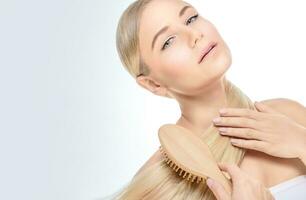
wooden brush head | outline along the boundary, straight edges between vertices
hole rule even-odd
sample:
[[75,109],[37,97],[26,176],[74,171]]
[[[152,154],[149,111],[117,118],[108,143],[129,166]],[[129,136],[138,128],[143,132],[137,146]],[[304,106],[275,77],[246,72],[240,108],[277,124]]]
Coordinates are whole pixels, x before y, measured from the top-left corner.
[[205,181],[209,177],[220,182],[227,191],[230,192],[231,185],[229,181],[223,174],[219,168],[207,144],[202,141],[198,136],[187,129],[181,126],[173,124],[165,124],[159,128],[158,133],[159,138],[161,145],[160,149],[164,156],[167,163],[177,172],[179,172],[179,176],[183,175],[183,178],[187,177],[187,180],[196,181],[199,183],[201,181]]

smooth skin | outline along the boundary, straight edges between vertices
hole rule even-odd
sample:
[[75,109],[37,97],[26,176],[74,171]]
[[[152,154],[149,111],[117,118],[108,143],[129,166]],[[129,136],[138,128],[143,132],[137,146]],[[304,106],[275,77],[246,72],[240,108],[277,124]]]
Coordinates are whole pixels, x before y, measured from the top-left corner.
[[[163,96],[170,96],[178,102],[181,111],[181,115],[176,124],[184,127],[196,134],[200,134],[210,126],[213,118],[219,115],[219,109],[228,107],[227,103],[224,83],[225,75],[232,63],[231,53],[229,48],[214,25],[207,19],[202,16],[192,5],[180,0],[152,0],[144,10],[140,19],[139,38],[139,44],[141,59],[149,66],[151,73],[147,76],[141,75],[136,78],[136,82],[142,87],[156,95]],[[266,187],[270,187],[284,181],[305,173],[305,167],[301,161],[297,158],[288,159],[278,158],[259,151],[252,150],[248,150],[239,168],[251,177],[250,178],[260,182]],[[265,100],[265,103],[270,105],[278,111],[282,112],[290,118],[294,118],[300,111],[293,113],[283,109],[289,108],[290,103],[281,99]],[[218,42],[214,52],[201,63],[198,62],[202,49],[212,42]],[[140,171],[163,158],[157,150],[156,152],[140,170]],[[166,25],[170,27],[168,30],[157,38],[154,49],[152,51],[152,42],[156,33]],[[179,16],[180,11],[187,5],[191,7],[186,9],[182,16]],[[294,130],[289,130],[291,135]]]
[[[244,148],[263,152],[272,156],[283,158],[300,158],[306,167],[306,129],[304,126],[289,118],[285,115],[261,103],[255,103],[256,108],[261,112],[252,111],[254,110],[245,109],[229,108],[220,110],[220,117],[216,118],[213,121],[218,128],[221,135],[232,137],[231,141],[233,145]],[[306,109],[301,104],[298,112],[304,113],[304,118],[306,122]]]
[[[220,117],[214,118],[220,120],[213,120],[216,126],[219,127],[220,134],[237,139],[232,139],[232,144],[239,147],[259,151],[272,156],[284,158],[298,158],[303,162],[306,168],[306,128],[302,125],[306,124],[306,110],[304,106],[296,102],[291,101],[291,112],[295,111],[297,113],[295,121],[287,116],[268,106],[263,103],[257,102],[255,103],[255,107],[259,112],[247,109],[233,108],[225,108],[220,110]],[[273,197],[264,185],[259,181],[251,177],[236,165],[218,164],[221,170],[228,172],[232,180],[233,186],[232,193],[227,193],[221,184],[216,181],[211,179],[207,179],[207,184],[218,200],[241,200],[246,199],[253,200],[260,199],[267,200],[274,199]]]
[[223,164],[219,164],[219,168],[223,171],[227,172],[230,176],[232,181],[233,189],[231,193],[226,192],[221,184],[209,178],[208,178],[206,182],[209,188],[211,189],[217,200],[274,200],[274,198],[267,188],[260,182],[254,179],[247,174],[243,171],[236,165]]
[[[231,64],[231,52],[214,25],[209,21],[201,16],[199,12],[193,7],[187,9],[181,17],[178,16],[182,8],[187,5],[191,5],[179,0],[153,0],[143,12],[140,22],[139,38],[140,52],[143,60],[149,67],[151,71],[150,75],[137,77],[136,81],[142,87],[159,96],[172,96],[178,103],[181,110],[181,116],[177,124],[187,127],[195,133],[199,133],[208,128],[211,124],[211,120],[217,115],[220,108],[227,105],[226,99],[225,88],[223,82],[226,72]],[[212,55],[202,63],[198,64],[198,60],[201,54],[202,49],[208,45],[211,41],[217,42],[214,55]],[[154,49],[151,49],[153,39],[155,35],[160,29],[166,25],[170,26],[169,30],[157,38]],[[200,16],[195,17],[196,13]]]

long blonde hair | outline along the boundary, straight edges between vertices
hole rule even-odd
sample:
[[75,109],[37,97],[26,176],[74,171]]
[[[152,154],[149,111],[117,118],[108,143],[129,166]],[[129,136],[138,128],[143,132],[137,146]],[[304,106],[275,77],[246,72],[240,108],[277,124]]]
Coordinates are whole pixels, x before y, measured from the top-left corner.
[[[115,198],[119,200],[133,200],[146,199],[155,200],[182,199],[199,200],[203,199],[208,200],[215,199],[214,194],[210,191],[205,182],[198,184],[183,179],[164,162],[160,160],[134,176],[130,182]],[[144,8],[153,0],[137,0],[131,4],[123,13],[118,23],[116,37],[117,50],[122,63],[127,71],[135,78],[140,74],[147,75],[151,72],[148,67],[141,58],[139,50],[139,21]],[[228,138],[220,135],[217,128],[213,124],[200,136],[203,141],[207,143],[216,161],[226,163],[234,163],[239,165],[243,158],[245,150],[232,146]],[[252,102],[241,90],[228,80],[224,78],[225,90],[229,107],[255,109]]]

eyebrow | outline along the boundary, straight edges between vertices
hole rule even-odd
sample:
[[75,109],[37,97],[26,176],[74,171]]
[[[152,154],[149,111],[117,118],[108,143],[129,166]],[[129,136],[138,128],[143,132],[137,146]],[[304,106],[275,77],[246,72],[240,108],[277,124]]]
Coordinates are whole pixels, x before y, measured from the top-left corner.
[[[169,26],[167,26],[163,27],[160,31],[157,32],[153,39],[151,48],[153,52],[153,50],[155,45],[155,43],[158,37],[159,36],[165,32],[169,29]],[[179,13],[179,17],[183,16],[185,12],[188,8],[191,8],[191,6],[187,5],[188,6],[184,6]]]

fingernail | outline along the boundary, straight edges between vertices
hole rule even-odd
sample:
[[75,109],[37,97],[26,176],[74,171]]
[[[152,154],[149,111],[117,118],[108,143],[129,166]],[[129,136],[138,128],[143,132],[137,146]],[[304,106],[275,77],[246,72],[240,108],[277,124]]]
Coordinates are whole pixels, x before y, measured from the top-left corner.
[[215,118],[214,117],[213,122],[215,122],[216,123],[221,121],[221,118],[219,117]]
[[206,182],[206,183],[210,188],[213,184],[213,180],[210,178],[208,178]]
[[235,139],[230,139],[231,143],[236,144],[239,142]]
[[227,130],[227,128],[222,127],[217,129],[222,132],[226,132]]
[[228,111],[224,108],[223,108],[219,110],[220,115],[221,114],[224,114]]

